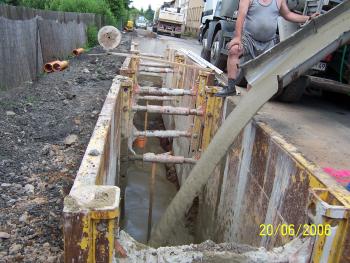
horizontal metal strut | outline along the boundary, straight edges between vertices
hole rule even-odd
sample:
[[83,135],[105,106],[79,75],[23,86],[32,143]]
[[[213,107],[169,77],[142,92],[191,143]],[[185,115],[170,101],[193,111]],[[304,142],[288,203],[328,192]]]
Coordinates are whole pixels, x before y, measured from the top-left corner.
[[183,95],[195,96],[196,94],[193,90],[189,89],[171,89],[167,88],[147,87],[140,87],[140,89],[136,90],[137,95],[138,94],[149,95],[168,96],[185,96]]
[[191,115],[201,116],[203,115],[203,111],[198,109],[194,109],[178,107],[164,106],[160,106],[152,105],[144,106],[136,105],[132,107],[132,110],[136,112],[142,112],[155,113],[171,115],[182,115],[186,116]]
[[161,154],[147,153],[143,155],[139,155],[131,156],[130,155],[129,160],[138,160],[146,162],[157,163],[161,163],[165,164],[169,163],[174,164],[196,164],[197,160],[190,158],[186,158],[182,156],[173,156],[169,154]]
[[149,67],[144,67],[140,69],[140,72],[155,73],[174,73],[174,70],[169,68],[165,68]]
[[191,133],[187,131],[168,130],[157,130],[153,131],[138,131],[133,134],[136,136],[155,137],[166,138],[170,138],[187,137],[191,137]]
[[163,97],[155,96],[141,96],[136,98],[138,99],[136,100],[141,100],[145,101],[143,100],[154,101],[173,101],[178,99],[176,97],[162,96]]

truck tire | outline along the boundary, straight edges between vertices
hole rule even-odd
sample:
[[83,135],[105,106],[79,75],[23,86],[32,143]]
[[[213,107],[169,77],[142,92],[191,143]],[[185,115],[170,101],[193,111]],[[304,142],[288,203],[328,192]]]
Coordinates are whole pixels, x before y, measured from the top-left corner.
[[[210,62],[210,56],[211,58],[210,52],[210,48],[209,51],[205,50],[204,47],[204,45],[201,52],[201,57],[209,62]],[[207,42],[208,38],[208,31],[207,29],[203,36],[202,41],[203,44],[206,39]]]
[[227,63],[227,57],[221,53],[221,51],[224,46],[224,39],[222,30],[219,30],[216,34],[213,41],[210,54],[211,52],[210,62],[214,65],[220,69],[224,71],[226,69]]
[[301,77],[291,83],[287,86],[278,94],[277,93],[275,97],[274,98],[282,102],[295,102],[299,101],[304,93],[306,88],[308,85],[308,79],[305,77]]

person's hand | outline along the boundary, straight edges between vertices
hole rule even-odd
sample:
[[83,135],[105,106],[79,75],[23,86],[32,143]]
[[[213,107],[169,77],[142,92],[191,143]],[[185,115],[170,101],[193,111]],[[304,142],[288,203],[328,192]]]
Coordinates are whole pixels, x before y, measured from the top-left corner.
[[312,14],[311,16],[309,16],[307,21],[305,22],[307,23],[311,21],[313,19],[320,15],[320,13],[316,13]]
[[238,37],[234,37],[227,45],[228,50],[230,50],[233,46],[238,45],[238,48],[241,50],[243,48],[241,38]]
[[315,13],[310,16],[310,20],[315,18],[319,16],[321,14],[319,13]]

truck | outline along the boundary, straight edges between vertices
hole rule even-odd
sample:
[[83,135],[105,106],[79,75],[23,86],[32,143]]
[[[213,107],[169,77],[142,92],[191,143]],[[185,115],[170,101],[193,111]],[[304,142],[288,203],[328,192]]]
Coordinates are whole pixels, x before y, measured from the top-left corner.
[[[227,43],[231,40],[234,34],[236,20],[238,14],[239,0],[204,0],[205,4],[202,14],[199,39],[203,46],[201,56],[215,66],[222,70],[226,69],[228,51],[226,47]],[[349,48],[345,47],[329,55],[315,65],[306,75],[301,77],[282,89],[276,94],[275,98],[285,102],[293,102],[298,101],[305,92],[315,94],[322,94],[322,90],[332,91],[346,94],[350,93],[349,79],[346,77],[350,67],[350,55]],[[328,0],[324,1],[318,0],[288,0],[287,3],[291,10],[302,14],[309,15],[317,12],[322,14],[342,1],[335,0]],[[278,23],[277,42],[284,40],[301,28],[302,25],[289,22],[280,17]],[[239,85],[244,87],[246,83],[244,79]]]
[[159,34],[169,34],[176,37],[180,38],[182,34],[185,17],[183,13],[181,13],[181,8],[177,8],[169,6],[167,3],[165,3],[157,10],[156,11],[154,16],[153,31]]
[[145,29],[146,31],[147,27],[147,23],[148,23],[147,19],[143,16],[139,16],[136,20],[136,24],[135,22],[136,28],[138,28]]

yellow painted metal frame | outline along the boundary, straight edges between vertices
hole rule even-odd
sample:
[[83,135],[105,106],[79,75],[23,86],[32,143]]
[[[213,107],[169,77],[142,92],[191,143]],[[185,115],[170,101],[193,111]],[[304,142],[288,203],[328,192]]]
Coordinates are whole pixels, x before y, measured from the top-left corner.
[[[264,123],[259,122],[260,127],[284,149],[291,155],[298,165],[308,171],[307,178],[309,180],[310,194],[309,214],[312,207],[324,207],[324,214],[319,214],[319,218],[315,222],[315,218],[311,219],[314,224],[329,224],[333,226],[335,233],[331,238],[324,235],[316,237],[312,258],[311,262],[316,263],[341,263],[350,262],[350,194],[344,187],[340,185],[332,178],[323,172],[319,167],[305,159],[305,157],[298,151],[296,147],[288,143],[277,133]],[[343,218],[338,218],[334,214],[340,210],[344,210]],[[326,249],[327,242],[331,243],[329,248]]]
[[217,130],[218,124],[220,122],[222,111],[223,99],[219,97],[215,97],[215,95],[218,91],[218,87],[206,87],[206,91],[205,89],[207,99],[206,106],[206,110],[204,128],[202,142],[202,150],[204,151],[209,145],[211,140],[214,136]]
[[[192,134],[190,152],[192,156],[196,156],[199,157],[201,148],[203,134],[204,120],[203,116],[195,116],[192,130]],[[197,83],[196,83],[198,88],[197,93],[196,103],[195,107],[198,109],[202,109],[205,110],[206,108],[206,90],[209,74],[209,73],[204,71],[200,71]]]

